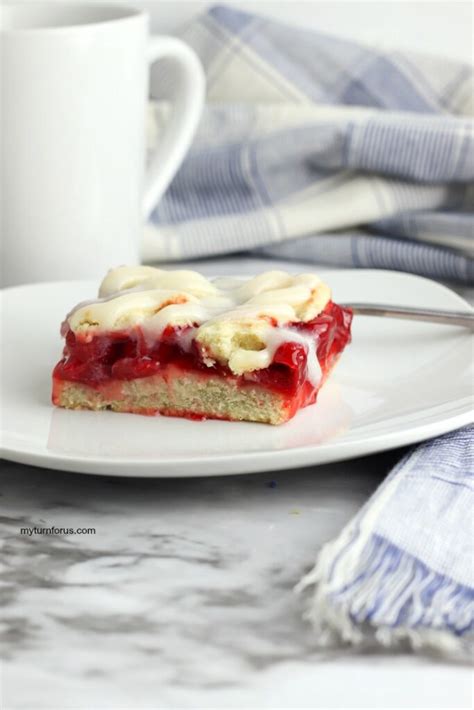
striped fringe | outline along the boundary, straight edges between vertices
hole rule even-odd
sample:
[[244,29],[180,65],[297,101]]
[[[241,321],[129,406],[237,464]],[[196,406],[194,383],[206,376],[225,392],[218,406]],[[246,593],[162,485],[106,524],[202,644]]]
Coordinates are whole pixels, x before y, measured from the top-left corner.
[[322,549],[314,568],[297,586],[296,591],[312,589],[312,597],[306,616],[312,623],[322,647],[342,642],[359,647],[381,646],[400,649],[406,647],[459,661],[472,661],[474,654],[474,590],[430,569],[418,559],[400,549],[381,536],[372,534],[361,549],[358,523],[348,526],[339,538]]

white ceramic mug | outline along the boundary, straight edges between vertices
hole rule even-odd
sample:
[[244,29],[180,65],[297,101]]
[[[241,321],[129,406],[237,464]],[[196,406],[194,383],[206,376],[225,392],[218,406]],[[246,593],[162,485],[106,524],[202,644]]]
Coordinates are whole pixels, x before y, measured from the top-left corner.
[[[100,277],[112,265],[138,262],[143,220],[147,218],[175,174],[192,139],[201,112],[204,94],[204,74],[195,53],[178,39],[164,36],[148,37],[148,16],[140,10],[107,5],[53,4],[34,3],[1,7],[1,49],[2,269],[4,286],[37,281]],[[170,59],[177,68],[170,120],[145,177],[145,116],[149,79],[149,64],[163,58]]]

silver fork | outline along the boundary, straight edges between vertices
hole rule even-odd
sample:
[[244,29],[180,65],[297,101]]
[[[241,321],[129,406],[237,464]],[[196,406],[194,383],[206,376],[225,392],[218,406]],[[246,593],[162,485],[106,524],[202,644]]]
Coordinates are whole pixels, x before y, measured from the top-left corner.
[[474,311],[470,312],[466,311],[451,311],[411,307],[364,303],[345,303],[344,306],[351,308],[355,315],[360,315],[385,317],[428,322],[464,327],[474,332]]

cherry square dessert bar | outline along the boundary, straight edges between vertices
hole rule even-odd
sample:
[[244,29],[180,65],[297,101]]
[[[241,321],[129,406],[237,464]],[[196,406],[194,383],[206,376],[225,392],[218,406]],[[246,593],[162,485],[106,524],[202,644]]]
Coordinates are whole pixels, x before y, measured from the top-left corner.
[[53,371],[53,404],[72,409],[110,410],[146,414],[161,414],[199,419],[211,418],[279,424],[289,420],[299,409],[315,402],[317,394],[350,338],[352,312],[332,302],[329,288],[315,274],[307,273],[295,276],[279,271],[269,271],[251,279],[217,278],[211,281],[195,271],[166,271],[146,266],[120,267],[109,272],[102,283],[97,300],[80,304],[70,312],[62,326],[65,343],[63,356]]

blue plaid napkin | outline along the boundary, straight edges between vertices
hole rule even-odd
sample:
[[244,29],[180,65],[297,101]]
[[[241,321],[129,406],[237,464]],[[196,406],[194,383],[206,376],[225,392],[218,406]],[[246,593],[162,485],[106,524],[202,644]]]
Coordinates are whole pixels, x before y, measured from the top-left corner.
[[[154,212],[145,232],[144,255],[148,261],[171,261],[248,251],[286,259],[354,267],[388,268],[467,283],[474,277],[473,254],[474,152],[472,69],[456,62],[406,53],[378,51],[347,41],[284,25],[227,7],[214,7],[191,22],[181,35],[199,54],[207,76],[207,105],[194,144],[170,188]],[[323,636],[357,644],[372,640],[390,646],[409,641],[413,648],[430,649],[464,659],[471,653],[474,630],[473,533],[473,428],[467,428],[418,447],[403,460],[340,536],[323,550],[314,570],[302,583],[312,590],[311,617]],[[173,87],[172,67],[161,71],[153,111],[153,135],[158,139],[168,117],[164,99]]]
[[[472,68],[449,60],[399,52],[381,51],[312,31],[289,27],[262,17],[218,6],[195,18],[181,34],[201,58],[207,77],[207,107],[191,150],[168,191],[155,210],[145,232],[144,258],[153,261],[177,260],[254,250],[267,255],[342,266],[388,268],[467,283],[473,276],[473,206],[474,150]],[[154,103],[155,135],[159,136],[167,112],[161,100]],[[171,68],[160,73],[160,96],[166,96],[173,84]]]
[[402,460],[358,514],[333,542],[329,543],[321,552],[315,568],[300,585],[313,589],[310,615],[325,642],[335,639],[357,644],[372,640],[391,647],[407,642],[416,650],[428,650],[459,659],[472,659],[474,647],[474,427],[467,427],[419,446]]

